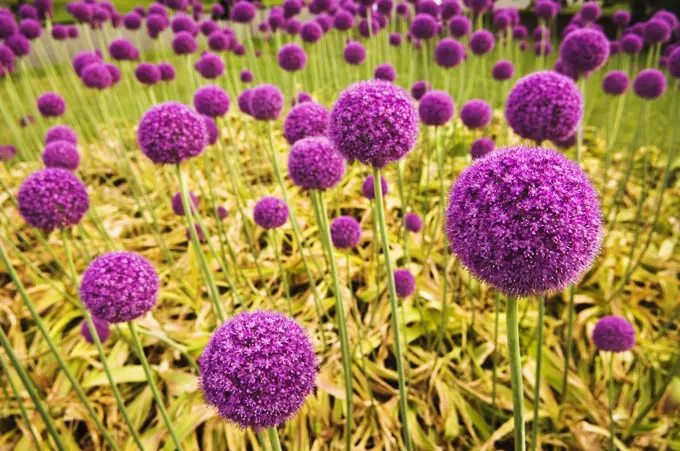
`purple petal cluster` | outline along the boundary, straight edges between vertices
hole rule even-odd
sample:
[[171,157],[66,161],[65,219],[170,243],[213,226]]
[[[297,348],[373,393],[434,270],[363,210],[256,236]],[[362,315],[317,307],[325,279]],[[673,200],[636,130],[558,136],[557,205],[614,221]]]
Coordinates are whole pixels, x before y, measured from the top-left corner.
[[329,112],[326,107],[318,103],[309,101],[298,104],[290,110],[284,121],[283,133],[289,145],[291,145],[303,138],[314,136],[323,136],[327,135],[329,126]]
[[345,60],[348,64],[355,65],[359,65],[363,63],[366,57],[366,50],[360,42],[356,41],[349,41],[346,45],[343,51],[343,56]]
[[415,290],[415,279],[409,270],[405,269],[398,269],[393,272],[396,291],[397,296],[401,298],[405,298],[411,295]]
[[357,247],[361,240],[361,228],[359,223],[354,217],[348,216],[341,216],[335,219],[334,219],[330,227],[331,240],[335,248],[340,249],[351,249]]
[[405,217],[405,225],[406,229],[410,232],[416,233],[421,231],[423,225],[421,217],[415,213],[407,213]]
[[12,145],[5,144],[1,144],[3,145],[0,145],[0,162],[4,162],[12,160],[16,155],[17,151],[16,147]]
[[478,30],[472,34],[469,45],[471,52],[475,55],[479,56],[484,55],[490,52],[494,49],[495,45],[495,41],[492,33],[487,30]]
[[106,65],[99,63],[93,63],[95,64],[90,64],[83,69],[81,79],[86,87],[91,89],[104,90],[113,84],[113,78],[111,72]]
[[281,227],[287,222],[289,215],[289,209],[285,202],[281,199],[274,197],[265,197],[258,201],[254,208],[253,218],[256,224],[265,229],[272,229]]
[[644,69],[635,78],[633,84],[633,91],[640,97],[647,100],[653,100],[663,95],[667,87],[667,83],[664,73],[656,69]]
[[280,67],[286,71],[291,72],[298,71],[304,69],[307,61],[307,56],[305,50],[299,45],[294,43],[290,43],[282,46],[278,54],[278,62]]
[[487,126],[491,120],[492,111],[490,105],[482,99],[474,99],[465,103],[461,109],[460,114],[460,118],[465,126],[471,129],[482,128]]
[[428,92],[431,88],[430,84],[426,81],[417,81],[412,85],[411,90],[411,94],[414,99],[418,101]]
[[624,94],[627,90],[629,86],[629,79],[627,73],[623,71],[615,70],[607,73],[603,80],[602,85],[603,90],[606,94],[613,95],[619,95]]
[[230,105],[230,100],[228,94],[220,86],[214,85],[206,85],[199,88],[195,93],[193,99],[194,106],[197,112],[203,115],[215,118],[223,116],[228,112]]
[[336,186],[345,174],[345,161],[335,150],[330,142],[326,137],[317,136],[300,139],[294,144],[288,157],[288,170],[291,180],[297,185],[305,189],[325,190]]
[[161,77],[160,69],[156,65],[149,63],[140,63],[135,69],[135,76],[138,81],[143,84],[148,86],[152,86],[159,82]]
[[606,316],[597,321],[592,333],[592,340],[598,350],[618,353],[628,351],[634,347],[636,342],[636,337],[634,328],[626,319],[616,316]]
[[[106,342],[110,336],[110,330],[109,323],[105,321],[93,316],[92,321],[96,332],[101,343]],[[94,344],[94,340],[91,334],[90,330],[86,321],[83,321],[81,324],[80,331],[81,335],[87,343]]]
[[436,32],[437,24],[436,20],[430,15],[425,13],[418,13],[415,17],[411,23],[410,27],[410,31],[413,36],[419,39],[430,39],[434,36]]
[[377,66],[374,72],[374,78],[378,80],[382,80],[390,82],[394,82],[397,76],[395,68],[389,63],[384,63]]
[[595,71],[604,65],[609,55],[610,47],[607,37],[601,32],[597,30],[589,28],[584,28],[570,33],[563,41],[560,47],[560,59],[571,68],[580,74]]
[[37,107],[43,117],[58,117],[63,115],[66,110],[66,105],[64,99],[58,94],[51,91],[40,96],[37,101]]
[[284,103],[284,97],[280,90],[275,86],[271,84],[261,84],[251,90],[249,101],[250,114],[257,120],[264,121],[275,120],[280,116]]
[[492,77],[498,81],[502,81],[510,79],[514,76],[514,66],[511,61],[505,60],[500,60],[493,66],[492,71]]
[[495,147],[493,140],[486,138],[479,138],[472,143],[470,151],[471,157],[473,161],[484,157],[494,151]]
[[75,145],[67,141],[54,141],[48,144],[47,144],[42,154],[42,160],[46,167],[51,168],[59,168],[66,169],[70,171],[74,171],[79,167],[80,157]]
[[438,44],[435,49],[435,61],[440,67],[451,68],[458,66],[463,60],[465,56],[465,47],[453,38],[443,38]]
[[420,100],[418,108],[419,117],[423,124],[430,126],[441,126],[448,122],[453,116],[455,112],[455,106],[453,100],[449,94],[444,91],[435,90],[426,93]]
[[[372,200],[375,198],[375,190],[374,179],[373,175],[367,176],[362,185],[362,193],[367,199]],[[381,176],[380,180],[381,190],[383,197],[388,193],[388,184],[385,178]]]
[[202,55],[202,56],[196,64],[196,70],[206,79],[212,80],[221,76],[225,70],[225,63],[218,55],[208,52]]

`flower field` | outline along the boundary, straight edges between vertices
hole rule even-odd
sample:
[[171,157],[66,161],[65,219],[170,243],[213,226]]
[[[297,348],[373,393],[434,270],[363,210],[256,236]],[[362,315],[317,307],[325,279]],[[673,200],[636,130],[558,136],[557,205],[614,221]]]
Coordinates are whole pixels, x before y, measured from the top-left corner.
[[491,1],[289,0],[273,8],[243,1],[228,5],[172,0],[138,6],[91,0],[64,3],[36,2],[0,11],[0,449],[25,450],[680,450],[680,181],[679,135],[680,23],[672,11],[649,11],[644,20],[590,1],[569,10],[552,0],[539,0],[527,10],[500,7]]

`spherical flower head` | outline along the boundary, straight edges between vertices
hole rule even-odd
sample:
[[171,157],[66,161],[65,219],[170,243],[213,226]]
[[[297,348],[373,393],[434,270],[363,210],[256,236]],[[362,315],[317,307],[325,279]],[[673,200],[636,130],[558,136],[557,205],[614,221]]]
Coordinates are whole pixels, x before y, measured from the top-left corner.
[[378,80],[382,80],[390,82],[394,82],[397,76],[396,71],[393,66],[389,63],[384,63],[377,66],[374,73],[374,78]]
[[405,298],[411,295],[415,290],[415,279],[408,269],[398,269],[393,272],[396,291],[397,296],[401,298]]
[[440,14],[442,19],[447,20],[451,19],[459,14],[460,14],[462,8],[460,4],[457,0],[445,0],[441,2],[440,9]]
[[313,98],[312,97],[309,93],[302,91],[298,93],[297,99],[298,103],[313,102]]
[[510,20],[509,15],[502,11],[498,12],[494,15],[493,22],[494,27],[500,30],[504,30],[509,26],[510,22]]
[[489,0],[468,0],[464,2],[467,7],[476,13],[481,13],[487,10],[491,6]]
[[554,71],[544,71],[530,74],[517,81],[510,93],[506,102],[506,119],[515,133],[524,138],[539,142],[547,139],[553,141],[565,138],[574,131],[583,114],[583,100],[579,89],[571,79]]
[[365,38],[369,38],[376,35],[380,28],[379,22],[374,17],[369,23],[369,19],[364,19],[360,21],[358,28],[360,36]]
[[439,14],[439,7],[438,3],[432,0],[419,0],[415,5],[417,13],[428,14],[435,18],[437,18]]
[[[174,213],[180,216],[185,216],[186,212],[183,205],[181,193],[177,192],[173,197],[171,202],[171,206]],[[189,191],[189,198],[192,205],[193,203],[192,212],[195,212],[198,207],[199,203],[199,199],[195,195],[195,194]]]
[[283,134],[290,146],[303,138],[315,136],[324,136],[328,134],[329,122],[329,111],[325,106],[314,102],[309,101],[300,103],[291,109],[284,121]]
[[405,224],[406,230],[413,233],[417,233],[421,231],[423,225],[421,217],[415,213],[407,213],[405,217]]
[[579,14],[582,20],[587,23],[591,23],[596,21],[601,15],[601,10],[599,4],[593,1],[588,2],[584,3],[581,9]]
[[175,79],[176,73],[174,68],[171,63],[164,62],[157,65],[157,66],[160,71],[162,81],[171,81]]
[[231,20],[238,23],[250,23],[254,19],[256,14],[256,10],[255,6],[251,3],[246,1],[238,1],[233,7],[231,14]]
[[137,13],[133,11],[123,16],[123,23],[124,27],[128,30],[137,30],[141,27],[142,23],[142,18]]
[[164,16],[156,14],[151,14],[146,20],[146,26],[147,32],[150,37],[154,39],[158,37],[168,26],[168,19]]
[[181,31],[175,35],[172,41],[172,47],[174,52],[179,55],[185,55],[194,53],[197,49],[198,45],[194,36],[190,33],[185,31]]
[[346,45],[343,51],[343,56],[345,60],[348,64],[355,65],[359,65],[363,63],[366,57],[366,50],[360,42],[356,41],[349,41]]
[[511,61],[505,60],[500,60],[493,66],[492,73],[493,78],[498,81],[502,81],[510,79],[514,76],[514,66]]
[[514,27],[513,28],[513,33],[512,31],[513,39],[520,41],[526,39],[528,35],[528,31],[526,27],[522,25],[518,25]]
[[614,12],[612,16],[612,22],[618,27],[624,27],[629,24],[631,17],[630,12],[623,10],[619,10]]
[[101,255],[92,261],[83,275],[79,293],[81,299],[85,306],[93,316],[110,323],[119,323],[131,321],[142,316],[152,309],[157,302],[159,287],[159,278],[155,269],[151,263],[143,257],[133,252],[111,252]]
[[420,99],[418,110],[420,119],[425,125],[434,126],[439,126],[443,125],[451,119],[455,112],[455,106],[452,98],[447,92],[435,90],[427,93]]
[[293,43],[283,45],[278,54],[278,62],[280,67],[286,71],[293,72],[304,69],[307,61],[307,56],[305,50],[300,45]]
[[667,82],[664,73],[656,69],[644,69],[635,78],[633,84],[633,89],[636,94],[643,99],[652,100],[662,96],[666,90]]
[[371,80],[353,84],[341,93],[331,112],[329,136],[338,151],[350,162],[354,160],[380,168],[389,163],[398,161],[412,149],[417,139],[418,129],[418,116],[414,103],[406,91],[391,83],[378,80]]
[[389,44],[394,47],[400,47],[402,43],[402,38],[401,34],[397,33],[390,33],[388,40]]
[[256,311],[240,313],[229,320],[215,331],[199,360],[200,370],[200,386],[208,404],[217,408],[220,416],[244,428],[251,428],[257,431],[285,424],[302,406],[306,398],[313,391],[318,370],[318,363],[308,336],[304,329],[293,320],[280,313]]
[[160,71],[156,65],[149,63],[140,63],[135,69],[135,76],[137,80],[141,83],[145,85],[152,86],[159,82],[161,77]]
[[325,190],[336,186],[344,176],[345,170],[345,160],[337,153],[328,139],[322,136],[302,138],[293,145],[288,158],[288,170],[291,180],[297,185],[306,190]]
[[600,249],[601,239],[601,215],[597,193],[588,177],[579,165],[552,149],[518,147],[499,149],[480,159],[461,173],[450,192],[446,216],[446,230],[452,250],[473,275],[509,296],[524,297],[560,291],[576,281],[592,264]]
[[193,110],[185,105],[175,102],[165,102],[148,109],[140,121],[137,134],[140,147],[143,153],[156,164],[178,164],[201,153],[207,144],[208,137],[204,122],[201,116]]
[[[367,176],[362,185],[362,193],[367,199],[372,200],[375,198],[375,192],[374,179],[373,175]],[[388,193],[388,186],[387,182],[385,178],[381,176],[380,180],[381,190],[383,197]]]
[[609,55],[609,42],[605,35],[601,32],[590,28],[584,28],[570,33],[563,41],[560,47],[560,59],[566,64],[580,74],[597,70],[605,64]]
[[494,151],[495,147],[493,140],[486,138],[479,138],[472,143],[470,151],[471,157],[473,161],[484,157]]
[[288,20],[287,21],[285,25],[286,31],[291,35],[296,35],[300,32],[301,26],[301,22],[296,19],[292,18]]
[[414,83],[411,88],[411,94],[414,99],[418,101],[432,88],[427,81],[422,81],[422,80]]
[[675,78],[680,78],[680,46],[671,52],[668,58],[667,63],[667,68],[671,76]]
[[26,39],[33,40],[37,38],[41,35],[42,31],[41,25],[39,21],[29,18],[21,21],[19,25],[19,31]]
[[643,46],[643,41],[641,37],[634,33],[630,33],[623,36],[620,41],[621,49],[627,54],[632,55],[636,54],[640,52]]
[[84,68],[81,78],[85,86],[91,89],[103,90],[112,85],[113,81],[111,73],[105,65],[100,63],[94,63],[96,64],[91,64]]
[[245,69],[241,71],[240,76],[240,81],[243,83],[249,83],[253,81],[253,73],[249,70]]
[[264,197],[255,204],[253,215],[255,223],[266,230],[278,228],[282,226],[287,222],[289,215],[289,209],[285,202],[281,199],[274,197]]
[[252,115],[250,107],[250,97],[253,89],[244,89],[239,95],[237,101],[240,111],[248,115]]
[[457,38],[462,38],[470,33],[471,25],[469,19],[465,16],[460,15],[452,18],[449,24],[449,30],[452,35]]
[[225,69],[225,65],[223,61],[219,56],[212,53],[205,53],[199,60],[196,65],[197,71],[205,78],[211,80],[220,77],[224,73]]
[[463,60],[465,56],[465,47],[453,38],[443,38],[438,44],[435,49],[435,61],[440,67],[451,68],[458,66]]
[[222,220],[226,219],[229,215],[228,210],[223,206],[218,206],[217,208],[217,212],[218,218]]
[[25,179],[21,185],[17,197],[18,205],[20,214],[29,225],[47,232],[78,224],[89,208],[90,201],[85,184],[68,170],[57,168],[48,168],[35,172]]
[[657,18],[653,18],[647,22],[644,28],[644,38],[646,42],[651,43],[664,43],[668,41],[671,37],[671,28],[666,21]]
[[111,43],[109,47],[109,53],[114,60],[122,61],[125,60],[135,60],[139,58],[139,53],[133,44],[129,41],[125,39],[114,39]]
[[471,129],[482,128],[487,126],[490,122],[492,113],[490,105],[482,99],[473,99],[464,104],[460,113],[460,118],[465,126]]
[[51,34],[52,38],[58,41],[62,41],[67,39],[69,37],[68,28],[60,24],[56,24],[52,26]]
[[303,41],[309,43],[315,43],[319,41],[323,35],[323,31],[320,25],[316,21],[312,20],[303,24],[300,31],[300,35]]
[[201,22],[200,27],[201,32],[205,37],[210,36],[213,32],[218,31],[220,30],[219,25],[215,22],[212,20],[208,19]]
[[174,33],[178,33],[183,31],[188,32],[193,34],[195,23],[191,17],[185,14],[180,14],[175,16],[171,24],[171,28]]
[[340,10],[333,16],[333,27],[340,31],[346,31],[354,27],[354,18],[350,12],[344,10]]
[[547,0],[545,1],[540,1],[536,3],[535,8],[535,12],[536,16],[543,19],[550,20],[556,16],[557,12],[556,8],[554,6],[552,1]]
[[79,154],[74,144],[67,141],[54,141],[48,144],[47,144],[42,154],[42,160],[46,167],[51,168],[59,168],[66,169],[70,171],[74,171],[78,168],[80,160]]
[[598,320],[592,333],[592,340],[598,350],[618,353],[627,351],[635,347],[636,339],[634,327],[625,319],[617,316],[607,316]]
[[6,39],[13,35],[18,33],[18,26],[14,17],[11,13],[9,14],[0,14],[0,40]]
[[39,18],[38,12],[36,8],[32,5],[27,4],[23,4],[19,6],[18,12],[18,16],[23,19],[34,19],[38,20]]
[[217,52],[225,51],[230,49],[231,43],[231,38],[225,34],[221,30],[217,30],[210,34],[208,38],[208,45],[211,50]]
[[[110,330],[109,323],[96,317],[92,317],[92,321],[100,342],[103,343],[107,341],[110,336]],[[94,340],[91,334],[90,330],[86,321],[83,321],[81,324],[80,331],[81,335],[87,343],[94,344]]]
[[422,13],[421,14],[417,14],[411,23],[410,27],[410,31],[412,35],[420,39],[430,39],[434,36],[436,32],[437,22],[431,15]]
[[276,86],[269,84],[262,84],[252,89],[250,94],[249,105],[250,112],[255,119],[263,121],[276,120],[281,113],[284,103],[284,98],[282,93]]
[[470,49],[473,54],[479,56],[484,55],[490,52],[494,49],[495,45],[495,41],[492,33],[486,30],[478,30],[471,35],[470,42]]
[[40,96],[37,101],[37,107],[43,117],[57,117],[61,116],[65,113],[66,107],[65,101],[63,99],[59,94],[52,92],[48,92]]
[[361,226],[355,218],[350,216],[341,216],[335,219],[334,219],[330,227],[331,239],[334,247],[338,249],[351,249],[357,247],[361,240]]
[[623,94],[627,91],[629,84],[629,80],[628,76],[626,72],[622,71],[615,70],[607,73],[603,80],[602,85],[603,90],[606,94],[613,95],[617,96]]
[[12,160],[16,155],[17,151],[16,147],[12,145],[5,144],[1,144],[3,145],[0,145],[0,162],[4,162]]

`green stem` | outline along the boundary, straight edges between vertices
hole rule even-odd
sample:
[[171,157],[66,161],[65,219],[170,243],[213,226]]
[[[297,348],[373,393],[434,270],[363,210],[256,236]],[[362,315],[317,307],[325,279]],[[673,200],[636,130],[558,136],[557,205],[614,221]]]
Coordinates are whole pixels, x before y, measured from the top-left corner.
[[288,311],[289,316],[293,317],[292,303],[291,299],[289,283],[287,275],[283,265],[278,244],[274,230],[269,230],[268,233],[271,245],[273,248],[278,267],[279,268],[280,276],[283,281]]
[[268,433],[272,450],[273,451],[282,451],[282,449],[278,434],[276,427],[273,427],[268,429]]
[[536,361],[536,374],[534,388],[533,422],[532,425],[532,443],[531,450],[537,450],[538,429],[540,398],[541,375],[542,357],[544,318],[545,303],[544,296],[540,296],[538,296],[538,311]]
[[497,411],[497,379],[498,353],[498,336],[499,328],[500,306],[500,293],[496,290],[494,298],[495,304],[494,327],[494,350],[492,364],[492,429],[496,429]]
[[575,292],[575,287],[572,285],[569,292],[568,316],[567,327],[566,353],[561,388],[561,398],[563,402],[566,398],[568,383],[569,362],[570,362],[573,344],[573,329],[575,301],[574,302]]
[[[446,327],[448,314],[447,309],[448,271],[449,255],[449,249],[446,241],[443,246],[443,252],[442,299],[440,325],[437,340],[434,349],[438,348],[443,339]],[[435,127],[434,134],[435,146],[437,154],[438,162],[439,180],[440,184],[439,189],[439,217],[437,224],[444,221],[445,196],[444,179],[444,151],[439,142],[438,135],[438,131],[439,127]],[[433,243],[434,243],[437,233],[436,229],[433,236]]]
[[[16,399],[22,416],[31,435],[32,440],[37,449],[40,449],[39,442],[37,437],[36,432],[28,416],[28,414],[20,395],[20,393],[10,374],[10,369],[8,364],[0,353],[0,363],[6,375],[11,389]],[[9,398],[7,396],[7,402],[9,402]]]
[[614,418],[613,414],[615,405],[615,389],[613,367],[614,355],[611,351],[609,361],[609,388],[608,392],[609,396],[609,404],[608,408],[609,418],[610,446],[610,451],[614,451],[615,429]]
[[515,451],[526,451],[523,393],[522,369],[519,338],[517,297],[509,297],[507,301],[506,319],[506,323],[511,375],[513,400],[514,433]]

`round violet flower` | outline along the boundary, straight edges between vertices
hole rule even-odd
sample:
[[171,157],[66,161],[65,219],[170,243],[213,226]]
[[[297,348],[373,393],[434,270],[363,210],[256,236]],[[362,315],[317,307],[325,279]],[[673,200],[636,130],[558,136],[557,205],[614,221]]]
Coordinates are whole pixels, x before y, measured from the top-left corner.
[[662,96],[666,90],[667,84],[666,78],[662,72],[656,69],[644,69],[635,78],[633,84],[633,89],[636,94],[643,99],[652,100]]
[[521,25],[516,25],[518,26],[513,27],[513,33],[512,31],[513,39],[520,41],[526,39],[528,35],[528,30],[525,26]]
[[29,18],[21,21],[19,25],[19,31],[26,39],[33,40],[41,36],[42,30],[40,22],[34,19]]
[[163,62],[157,65],[160,72],[162,81],[171,81],[175,79],[176,73],[174,68],[171,63]]
[[64,141],[69,142],[75,146],[76,146],[78,142],[78,138],[76,132],[69,127],[65,125],[57,125],[52,127],[46,132],[45,139],[45,145],[55,141]]
[[310,101],[301,103],[292,108],[286,117],[284,122],[283,131],[284,136],[289,144],[291,145],[303,138],[314,136],[324,136],[328,134],[329,120],[329,112],[325,106]]
[[148,16],[146,20],[146,27],[148,35],[153,39],[155,39],[167,28],[168,24],[168,19],[165,17],[157,14],[153,14]]
[[335,219],[334,219],[330,227],[331,240],[335,248],[340,249],[349,249],[356,248],[359,244],[361,240],[361,226],[355,218],[350,216],[341,216]]
[[161,76],[159,68],[155,65],[150,63],[140,63],[135,69],[135,76],[138,81],[143,84],[151,86],[154,85],[160,81]]
[[414,103],[406,91],[392,83],[377,80],[355,83],[341,93],[331,112],[329,136],[338,151],[351,162],[356,159],[362,163],[378,167],[382,167],[389,163],[397,161],[406,155],[416,143],[418,131],[418,117]]
[[552,0],[543,0],[536,3],[535,8],[535,13],[537,17],[548,20],[553,20],[557,13],[557,9],[554,6]]
[[552,45],[550,42],[546,41],[539,41],[534,44],[534,55],[537,56],[547,56],[551,54],[552,52]]
[[231,48],[232,39],[227,35],[220,30],[218,30],[210,34],[208,38],[208,45],[211,50],[217,52],[225,51]]
[[623,36],[620,41],[621,49],[627,54],[631,55],[638,54],[642,49],[643,45],[643,41],[641,37],[635,34],[631,33]]
[[287,21],[285,25],[286,31],[291,35],[295,35],[299,34],[301,27],[301,22],[296,19],[292,18],[288,20]]
[[178,164],[203,152],[208,140],[207,131],[202,117],[192,109],[180,103],[174,102],[165,102],[154,106],[146,111],[139,124],[137,135],[139,144],[143,153],[156,164]]
[[344,176],[345,170],[345,161],[335,150],[329,140],[322,136],[304,138],[295,142],[289,154],[288,161],[288,170],[291,180],[297,185],[306,190],[325,190],[336,186]]
[[37,107],[43,117],[58,117],[64,114],[66,110],[66,105],[64,99],[58,94],[51,91],[40,96],[37,101]]
[[211,35],[214,31],[219,31],[220,29],[219,25],[214,21],[210,19],[207,19],[200,23],[200,29],[202,34],[207,37]]
[[280,67],[286,71],[291,72],[302,70],[306,66],[307,58],[306,52],[300,45],[293,43],[283,45],[278,53],[278,63]]
[[601,14],[601,10],[599,4],[593,1],[588,2],[584,3],[581,9],[579,14],[582,20],[587,23],[595,22],[599,18]]
[[250,108],[250,97],[253,89],[245,89],[238,95],[237,101],[240,111],[248,115],[252,115]]
[[671,52],[668,58],[667,68],[671,76],[675,78],[680,78],[680,46]]
[[465,56],[465,47],[453,38],[443,38],[438,44],[435,49],[435,61],[440,67],[451,68],[458,66],[463,60]]
[[323,34],[323,30],[317,21],[311,20],[303,24],[300,31],[300,36],[304,42],[309,43],[316,43],[322,38]]
[[460,4],[457,0],[445,0],[441,2],[440,8],[440,12],[441,18],[446,21],[451,19],[459,14],[460,14],[462,8]]
[[505,60],[500,60],[493,66],[492,73],[493,78],[498,81],[502,81],[510,79],[514,76],[514,66],[511,61]]
[[111,43],[109,47],[109,53],[111,57],[115,60],[119,61],[130,60],[137,60],[139,57],[139,52],[131,42],[125,39],[114,39]]
[[431,39],[435,35],[437,26],[437,22],[430,14],[421,13],[416,15],[412,22],[411,21],[410,30],[411,34],[419,39]]
[[374,78],[378,80],[382,80],[390,82],[394,82],[397,76],[396,71],[393,66],[389,63],[384,63],[377,66],[374,72]]
[[[367,176],[362,185],[362,193],[367,199],[372,200],[375,198],[375,192],[374,179],[373,175]],[[381,190],[383,197],[388,193],[388,186],[387,182],[385,178],[381,176],[380,182],[381,186]]]
[[388,40],[390,46],[396,47],[400,47],[402,43],[402,38],[401,34],[397,33],[390,33]]
[[613,95],[617,96],[623,94],[627,91],[629,84],[629,79],[627,73],[623,71],[614,70],[607,73],[603,80],[602,85],[603,90],[606,94]]
[[250,112],[255,119],[263,121],[276,120],[279,116],[283,108],[284,98],[281,92],[276,86],[269,84],[261,84],[251,90],[249,101],[249,106]]
[[137,30],[141,28],[142,22],[142,18],[137,13],[133,11],[123,16],[123,23],[124,27],[128,30]]
[[32,5],[26,4],[21,4],[18,9],[18,16],[23,19],[33,19],[38,20],[39,18],[38,12],[36,8]]
[[52,28],[51,33],[52,38],[58,41],[62,41],[68,39],[69,35],[67,27],[64,26],[60,24],[54,24]]
[[245,69],[241,71],[240,76],[240,81],[243,83],[249,83],[253,81],[253,74],[250,70]]
[[600,249],[601,241],[601,215],[597,193],[585,172],[575,163],[551,149],[519,147],[496,150],[463,171],[450,191],[446,217],[446,230],[452,250],[473,275],[509,296],[523,297],[560,291],[576,281],[592,264]]
[[226,219],[229,215],[228,210],[223,206],[218,206],[217,208],[217,212],[218,218],[222,220]]
[[47,232],[78,224],[89,208],[90,202],[86,187],[81,180],[67,170],[58,168],[48,168],[31,173],[22,183],[17,196],[18,206],[20,214],[29,225]]
[[205,53],[199,60],[196,65],[197,71],[205,78],[211,80],[220,77],[224,73],[225,69],[225,65],[223,61],[219,56],[212,53]]
[[48,144],[47,144],[42,154],[42,160],[46,167],[51,168],[62,168],[70,171],[74,171],[79,167],[80,157],[75,145],[67,141],[54,141]]
[[644,38],[646,42],[651,43],[664,43],[670,40],[671,36],[671,28],[663,19],[653,18],[645,24],[644,31]]
[[192,18],[185,14],[177,14],[173,19],[171,23],[171,28],[174,33],[187,32],[193,34],[194,29],[196,24]]
[[93,52],[79,52],[72,60],[72,66],[77,75],[81,77],[83,72],[86,67],[92,64],[98,63],[102,63],[102,58],[97,54]]
[[405,225],[406,229],[410,232],[417,233],[421,231],[423,225],[422,220],[418,214],[414,213],[407,213],[405,217]]
[[464,104],[460,112],[460,118],[465,126],[471,129],[482,128],[487,126],[490,122],[492,113],[490,105],[482,99],[473,99]]
[[195,38],[191,33],[185,31],[181,31],[175,35],[171,44],[174,52],[179,55],[185,55],[194,53],[197,49],[198,45]]
[[254,19],[256,14],[256,10],[255,6],[251,3],[247,1],[238,1],[233,7],[231,14],[231,21],[239,23],[250,23]]
[[354,26],[354,18],[350,12],[344,10],[340,10],[333,16],[333,27],[340,31],[346,31],[352,29]]
[[31,46],[30,41],[23,35],[18,33],[8,37],[5,41],[5,45],[10,48],[16,57],[20,57],[27,56],[31,51]]
[[93,316],[110,323],[118,323],[130,321],[140,317],[150,311],[157,302],[159,287],[159,278],[155,269],[150,262],[138,254],[131,252],[110,252],[102,255],[93,260],[84,273],[79,292],[81,300]]
[[366,50],[360,42],[356,41],[351,41],[346,44],[343,52],[343,56],[345,60],[348,64],[355,65],[359,65],[363,63],[366,57]]
[[[109,323],[96,317],[92,317],[92,321],[100,342],[103,343],[107,341],[110,336],[110,330]],[[94,344],[94,340],[91,334],[90,330],[86,321],[83,321],[81,324],[80,331],[81,335],[87,343]]]
[[630,12],[623,10],[617,10],[612,16],[612,21],[617,27],[621,28],[627,26],[630,22],[631,17]]
[[1,145],[0,146],[0,162],[4,162],[12,160],[16,155],[17,151],[16,147],[12,145],[3,144]]
[[492,33],[486,30],[478,30],[471,35],[470,42],[470,49],[473,54],[479,56],[484,55],[490,52],[494,49],[495,43],[494,38]]
[[293,320],[279,312],[241,312],[218,328],[200,357],[200,386],[208,403],[218,409],[219,415],[229,421],[237,424],[242,428],[260,430],[281,425],[291,418],[302,406],[306,398],[314,389],[318,366],[317,360],[307,333]]
[[85,86],[91,89],[104,90],[113,84],[113,78],[108,68],[104,64],[98,63],[91,64],[84,68],[81,78]]
[[275,197],[264,197],[255,204],[253,215],[255,223],[266,230],[278,228],[282,226],[287,222],[289,214],[288,206],[286,204],[283,200]]
[[411,295],[415,290],[415,279],[408,269],[398,269],[394,271],[394,280],[396,291],[397,296],[401,298],[405,298]]
[[[177,192],[173,197],[171,201],[171,206],[173,211],[176,215],[183,216],[187,215],[182,202],[181,192]],[[193,192],[189,192],[190,203],[194,205],[190,211],[195,212],[199,205],[199,200]]]
[[420,100],[425,94],[427,92],[431,89],[431,87],[428,82],[424,81],[417,81],[412,85],[411,89],[411,93],[412,97],[416,100]]
[[605,35],[601,32],[590,28],[585,28],[570,33],[563,41],[560,47],[560,59],[571,68],[580,74],[597,70],[605,64],[609,55],[609,42]]
[[449,30],[452,36],[456,38],[462,38],[470,33],[471,25],[469,19],[465,16],[460,15],[452,18],[449,24]]
[[451,119],[455,112],[455,106],[452,98],[447,92],[435,90],[427,93],[421,98],[418,108],[419,117],[422,123],[429,126],[439,126],[443,125]]
[[484,157],[494,151],[495,147],[493,140],[486,138],[480,138],[472,143],[470,151],[471,157],[473,161]]
[[530,74],[518,80],[507,98],[505,111],[506,119],[515,133],[522,137],[539,143],[547,139],[553,141],[565,138],[574,131],[583,114],[583,100],[579,89],[571,79],[554,71],[544,71]]
[[627,351],[635,347],[636,339],[634,327],[625,319],[617,316],[606,316],[597,321],[592,333],[592,340],[598,350],[618,353]]

